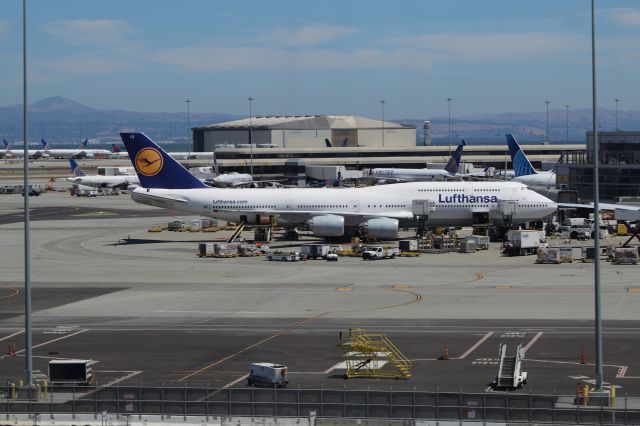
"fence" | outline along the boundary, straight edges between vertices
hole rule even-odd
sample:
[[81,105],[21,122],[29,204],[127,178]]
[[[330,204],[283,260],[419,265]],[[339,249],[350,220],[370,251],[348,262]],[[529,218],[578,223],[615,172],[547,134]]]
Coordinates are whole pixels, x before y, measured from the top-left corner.
[[38,401],[32,401],[19,393],[17,399],[6,399],[11,390],[7,387],[0,403],[0,419],[11,414],[96,414],[106,412],[113,415],[140,416],[144,415],[179,416],[248,416],[305,417],[314,411],[318,417],[337,418],[416,419],[450,421],[467,421],[511,423],[602,424],[640,424],[640,406],[636,398],[618,397],[613,406],[591,406],[575,405],[575,396],[544,395],[525,393],[476,393],[362,389],[242,388],[217,389],[205,387],[184,387],[112,386],[102,388],[80,387],[56,388]]

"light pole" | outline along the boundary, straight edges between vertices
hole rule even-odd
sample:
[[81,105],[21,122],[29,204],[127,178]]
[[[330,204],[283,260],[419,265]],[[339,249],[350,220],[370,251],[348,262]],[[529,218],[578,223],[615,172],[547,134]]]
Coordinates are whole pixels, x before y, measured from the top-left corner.
[[32,339],[31,316],[30,254],[30,219],[29,196],[28,133],[28,103],[27,62],[27,0],[23,0],[23,170],[24,224],[24,293],[25,315],[25,378],[26,384],[29,390],[29,398],[31,398],[32,374]]
[[385,144],[385,126],[384,107],[384,106],[386,102],[383,98],[383,100],[380,100],[381,108],[382,131],[382,145],[384,148]]
[[566,113],[566,142],[568,145],[569,141],[569,110],[570,106],[569,105],[565,105]]
[[620,130],[618,122],[618,105],[620,101],[620,99],[616,98],[615,101],[615,107],[616,105],[615,112],[615,124],[616,122],[615,130],[618,131]]
[[451,103],[453,100],[453,98],[447,98],[448,104],[448,151],[448,156],[451,157],[451,140],[452,135],[451,114]]
[[548,100],[545,101],[546,105],[546,141],[549,142],[549,107],[550,101]]
[[252,97],[248,97],[247,99],[249,102],[249,132],[250,154],[250,175],[254,176],[253,175],[253,150],[252,129],[252,102],[256,99]]
[[601,310],[600,264],[600,231],[599,185],[599,150],[597,120],[596,83],[596,65],[595,42],[595,1],[591,0],[591,36],[592,70],[592,121],[593,143],[593,193],[594,215],[596,223],[594,235],[594,283],[595,315],[595,338],[596,388],[598,392],[603,392],[602,337]]
[[190,103],[193,102],[189,99],[186,99],[185,102],[187,105],[187,136],[188,150],[189,152],[188,156],[190,159],[191,155],[191,146],[190,133],[191,135],[190,128]]

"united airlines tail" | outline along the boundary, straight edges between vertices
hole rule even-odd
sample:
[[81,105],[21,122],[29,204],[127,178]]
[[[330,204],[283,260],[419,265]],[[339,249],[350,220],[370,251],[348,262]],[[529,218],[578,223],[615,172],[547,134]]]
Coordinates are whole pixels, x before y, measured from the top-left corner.
[[47,142],[43,139],[41,137],[41,143],[43,146],[46,151],[48,148],[48,142]]
[[87,148],[88,140],[89,139],[86,139],[80,144],[79,149],[85,149]]
[[207,186],[194,176],[143,133],[119,133],[138,176],[142,187],[149,188],[181,189],[200,188],[207,188]]
[[460,144],[452,155],[444,169],[451,174],[456,174],[458,171],[462,153],[463,148],[467,144],[462,139]]
[[511,134],[506,134],[506,138],[508,146],[510,156],[511,156],[515,177],[518,177],[527,175],[538,174],[519,145]]
[[70,158],[69,161],[71,170],[74,176],[86,176],[86,173],[84,172],[73,158]]
[[7,139],[3,139],[3,143],[6,151],[9,147],[9,143],[5,140]]

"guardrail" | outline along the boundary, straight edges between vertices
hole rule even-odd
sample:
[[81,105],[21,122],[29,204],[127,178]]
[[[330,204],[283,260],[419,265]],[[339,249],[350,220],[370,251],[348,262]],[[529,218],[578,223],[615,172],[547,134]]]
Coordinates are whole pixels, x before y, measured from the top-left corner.
[[41,393],[39,400],[29,399],[24,390],[19,390],[15,399],[10,399],[11,387],[0,388],[0,418],[14,414],[34,414],[54,416],[58,414],[108,414],[119,416],[159,415],[164,416],[224,416],[306,417],[314,412],[317,417],[338,418],[389,419],[419,419],[441,421],[458,421],[563,424],[640,424],[640,398],[618,397],[609,405],[588,406],[576,405],[576,397],[568,395],[546,395],[518,392],[492,392],[480,393],[362,389],[246,388],[224,388],[159,386],[161,387],[134,386],[83,387],[51,388],[45,398]]

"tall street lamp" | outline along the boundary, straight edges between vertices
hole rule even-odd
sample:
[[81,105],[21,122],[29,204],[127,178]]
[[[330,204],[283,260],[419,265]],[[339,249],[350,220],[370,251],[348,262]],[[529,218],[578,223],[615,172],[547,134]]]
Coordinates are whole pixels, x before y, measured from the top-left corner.
[[618,131],[620,130],[619,126],[618,117],[618,105],[620,101],[620,99],[616,98],[615,101],[615,121],[616,127],[615,125],[615,130]]
[[384,148],[385,144],[385,126],[384,107],[384,106],[386,102],[383,98],[383,100],[380,100],[381,108],[382,131],[382,145]]
[[546,141],[548,142],[550,141],[549,134],[549,107],[550,101],[548,100],[545,101],[546,105]]
[[453,98],[447,98],[448,104],[448,145],[449,157],[451,157],[451,141],[452,134],[451,113],[451,103],[453,100]]
[[249,102],[249,132],[250,154],[250,175],[254,176],[253,175],[253,150],[252,129],[252,102],[256,99],[252,97],[248,97],[247,99]]
[[188,155],[189,159],[191,156],[191,142],[190,133],[191,135],[190,128],[190,103],[192,102],[189,98],[184,101],[187,105],[187,141],[189,154]]
[[565,105],[566,113],[566,142],[568,145],[569,141],[569,110],[570,106],[569,105]]

